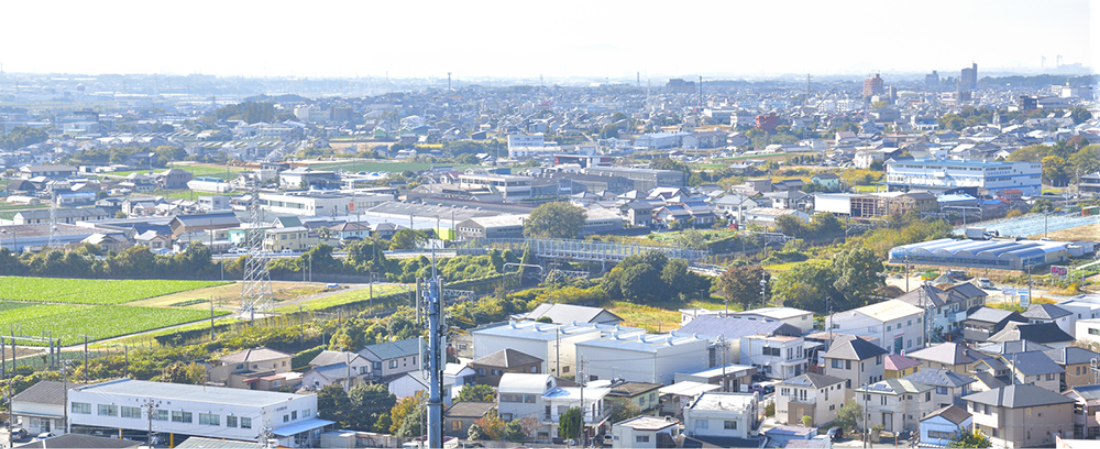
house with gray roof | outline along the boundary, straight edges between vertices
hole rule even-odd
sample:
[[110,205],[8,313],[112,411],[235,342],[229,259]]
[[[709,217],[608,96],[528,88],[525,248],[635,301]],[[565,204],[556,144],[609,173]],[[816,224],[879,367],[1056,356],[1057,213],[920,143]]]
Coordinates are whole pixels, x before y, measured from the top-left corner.
[[920,442],[939,447],[947,447],[950,443],[959,439],[959,429],[970,429],[972,421],[972,415],[966,411],[965,406],[950,405],[934,411],[921,418],[920,427]]
[[470,362],[470,368],[476,371],[475,383],[496,387],[504,373],[540,373],[540,368],[544,360],[510,348],[505,348]]
[[896,299],[918,307],[930,309],[933,332],[945,334],[954,333],[960,329],[962,324],[967,318],[967,311],[980,306],[984,303],[987,294],[969,283],[965,283],[943,290],[925,283],[912,291],[906,293]]
[[865,399],[867,405],[866,410],[870,426],[881,425],[886,432],[898,432],[904,429],[915,431],[919,430],[919,418],[939,407],[938,402],[933,396],[937,387],[928,384],[902,379],[887,379],[854,390],[857,397],[869,396]]
[[961,402],[961,397],[971,393],[969,386],[977,380],[973,378],[961,375],[946,369],[925,369],[906,376],[901,379],[927,384],[936,387],[932,397],[937,407],[946,407],[953,404],[958,405],[966,405]]
[[1071,336],[1075,334],[1076,316],[1069,311],[1053,304],[1032,304],[1021,316],[1028,320],[1028,322],[1033,324],[1046,323],[1055,323],[1062,331]]
[[968,410],[973,416],[974,429],[982,431],[991,441],[992,446],[1010,448],[1048,446],[1054,444],[1056,436],[1074,436],[1074,399],[1046,389],[1027,384],[1018,384],[966,396],[962,399],[968,403]]
[[801,424],[802,416],[810,416],[812,420],[812,425],[820,427],[835,421],[837,410],[844,405],[846,394],[845,379],[811,372],[807,372],[799,376],[785,380],[776,386],[777,390],[776,401],[776,419],[778,423],[795,424]]
[[65,386],[63,382],[51,381],[43,381],[38,382],[12,398],[11,403],[11,422],[13,427],[23,427],[31,436],[46,432],[52,432],[59,435],[66,433],[65,418]]
[[832,346],[822,357],[825,362],[825,374],[831,376],[844,379],[848,398],[852,398],[852,390],[864,384],[869,384],[881,381],[885,376],[884,356],[888,354],[886,350],[863,339],[848,336],[842,340],[839,339],[833,342]]
[[421,369],[417,362],[419,356],[419,343],[417,337],[404,340],[377,344],[364,347],[358,353],[372,363],[371,376],[375,378],[383,378]]
[[1081,410],[1081,414],[1075,414],[1074,419],[1074,423],[1079,432],[1076,437],[1080,438],[1095,439],[1100,437],[1100,422],[1094,418],[1100,411],[1100,385],[1082,385],[1073,388],[1063,393],[1063,395],[1076,401],[1076,407]]
[[1074,342],[1074,338],[1063,330],[1055,323],[1043,323],[1027,324],[1010,322],[999,332],[991,336],[988,340],[990,342],[999,342],[1019,340],[1027,340],[1039,343],[1054,348],[1059,348],[1069,346]]
[[1004,355],[1005,356],[1016,353],[1030,351],[1045,351],[1054,349],[1054,348],[1027,340],[1016,340],[988,344],[978,347],[977,351],[990,356]]
[[1100,353],[1076,346],[1071,346],[1063,348],[1046,350],[1042,352],[1065,370],[1060,391],[1085,385],[1091,385],[1095,383],[1095,377],[1096,373],[1092,371],[1091,366],[1092,360],[1100,360]]
[[972,345],[983,343],[987,341],[989,337],[1000,331],[1006,326],[1008,322],[1016,322],[1025,323],[1029,321],[1017,312],[992,308],[983,306],[969,313],[966,319],[962,322],[963,336],[966,343]]

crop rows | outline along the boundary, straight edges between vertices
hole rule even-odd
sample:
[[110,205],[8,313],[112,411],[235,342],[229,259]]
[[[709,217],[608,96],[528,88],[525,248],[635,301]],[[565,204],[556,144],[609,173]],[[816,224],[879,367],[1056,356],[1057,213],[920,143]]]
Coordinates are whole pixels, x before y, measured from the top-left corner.
[[185,291],[225,284],[225,282],[153,280],[100,280],[21,277],[0,277],[0,298],[15,301],[105,305],[118,304]]
[[[0,303],[0,334],[8,335],[13,329],[16,334],[39,336],[49,333],[53,338],[61,338],[63,345],[71,345],[83,342],[84,335],[88,335],[90,341],[113,337],[190,322],[201,320],[209,317],[209,311],[201,310],[104,305],[76,305],[24,304]],[[217,311],[216,314],[223,315],[229,312]]]

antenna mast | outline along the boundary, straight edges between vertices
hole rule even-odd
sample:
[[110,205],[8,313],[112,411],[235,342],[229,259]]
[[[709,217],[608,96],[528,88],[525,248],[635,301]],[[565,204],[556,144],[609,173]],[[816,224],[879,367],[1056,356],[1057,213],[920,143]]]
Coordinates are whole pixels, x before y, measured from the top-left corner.
[[248,251],[243,272],[243,284],[241,292],[241,314],[248,313],[249,322],[254,321],[256,309],[269,310],[273,308],[273,296],[271,286],[266,254],[264,250],[264,226],[259,198],[259,180],[256,176],[249,180],[251,188],[251,199],[249,204],[250,220],[250,227],[247,232]]

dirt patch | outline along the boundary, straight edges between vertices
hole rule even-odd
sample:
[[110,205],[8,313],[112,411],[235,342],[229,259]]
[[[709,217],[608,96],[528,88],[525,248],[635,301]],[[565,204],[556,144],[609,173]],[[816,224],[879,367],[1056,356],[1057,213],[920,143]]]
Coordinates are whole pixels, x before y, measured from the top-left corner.
[[[1071,241],[1094,241],[1100,239],[1100,223],[1093,224],[1049,232],[1046,236],[1052,240]],[[1044,238],[1044,234],[1038,234],[1028,237],[1032,239]]]
[[[129,306],[164,307],[203,309],[209,308],[208,300],[212,298],[217,306],[236,307],[239,303],[243,283],[236,282],[231,284],[194,290],[167,295],[134,302],[125,303]],[[272,292],[276,302],[283,302],[316,294],[325,290],[325,284],[317,283],[271,282]]]

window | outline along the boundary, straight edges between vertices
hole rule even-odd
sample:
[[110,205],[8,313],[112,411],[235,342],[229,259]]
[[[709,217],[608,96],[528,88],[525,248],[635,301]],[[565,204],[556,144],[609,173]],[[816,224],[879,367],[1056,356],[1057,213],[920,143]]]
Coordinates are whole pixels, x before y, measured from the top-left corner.
[[1054,380],[1055,373],[1048,373],[1046,376],[1046,380],[1051,381],[1049,380]]
[[539,367],[537,366],[533,366],[531,369],[531,373],[539,373]]
[[835,404],[831,405],[830,404],[829,409],[830,411],[834,411],[835,409]]
[[929,392],[926,392],[925,399],[926,402],[931,401],[931,391],[927,391]]
[[240,428],[245,429],[250,429],[252,428],[251,423],[251,418],[242,417],[241,419],[240,417]]
[[451,430],[454,431],[461,431],[463,427],[463,424],[461,420],[453,420],[451,424]]
[[71,405],[71,409],[72,413],[79,414],[91,414],[91,403],[85,403],[73,402]]
[[1100,335],[1100,329],[1096,328],[1089,328],[1087,332],[1091,335]]
[[191,412],[177,411],[171,411],[171,422],[188,423],[193,423],[193,417]]
[[302,412],[302,417],[305,418],[311,416],[311,412],[310,409],[304,409]]
[[845,363],[845,369],[850,370],[852,369],[851,362],[850,360],[846,360]]
[[199,425],[205,425],[220,426],[220,416],[216,414],[199,413]]
[[888,405],[888,398],[885,396],[880,396],[880,405]]
[[929,438],[937,439],[941,439],[956,440],[956,432],[951,432],[933,431],[929,430],[928,433]]
[[640,436],[636,436],[636,443],[648,443],[650,438],[649,436],[645,436],[639,435]]
[[724,429],[731,430],[736,430],[737,428],[737,422],[735,421],[724,421]]
[[880,355],[876,357],[876,365],[881,365],[883,362],[883,357],[884,356]]
[[141,408],[137,407],[121,406],[121,417],[126,418],[135,418],[139,419],[142,417],[142,413]]
[[709,427],[709,421],[707,420],[697,420],[695,423],[695,428],[698,429],[708,429]]
[[169,417],[168,410],[156,410],[153,419],[156,421],[168,421]]
[[389,368],[394,369],[394,368],[398,368],[398,362],[395,358],[394,360],[391,360],[389,364]]
[[937,394],[948,394],[948,390],[947,387],[937,387],[936,390]]
[[238,417],[230,415],[226,417],[226,426],[229,427],[234,428],[238,427]]
[[831,362],[831,368],[838,369],[842,369],[843,367],[843,361],[839,359],[832,359]]
[[997,428],[992,428],[992,436],[995,437],[999,437],[999,432]]
[[480,376],[484,376],[485,375],[485,371],[484,368],[478,368],[477,370],[477,374]]
[[289,422],[289,416],[288,414],[284,414],[283,417],[283,422],[285,423]]
[[890,325],[888,325],[886,330],[889,331],[893,330],[892,329],[892,326]]
[[118,416],[118,405],[113,405],[98,404],[98,415],[103,416]]
[[297,411],[293,411],[292,410],[290,419],[292,420],[296,420],[297,418]]
[[372,362],[372,366],[374,370],[381,370],[382,368],[382,362]]

